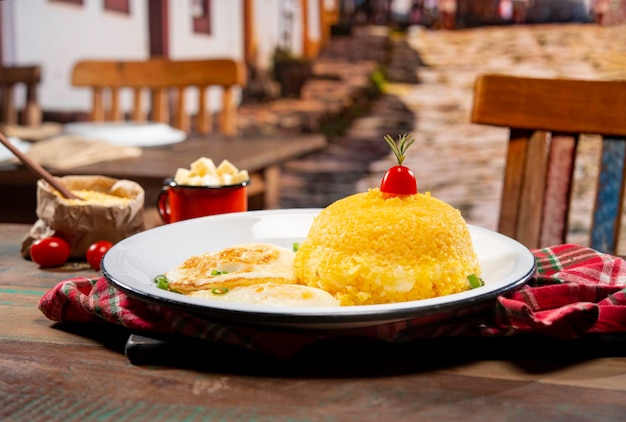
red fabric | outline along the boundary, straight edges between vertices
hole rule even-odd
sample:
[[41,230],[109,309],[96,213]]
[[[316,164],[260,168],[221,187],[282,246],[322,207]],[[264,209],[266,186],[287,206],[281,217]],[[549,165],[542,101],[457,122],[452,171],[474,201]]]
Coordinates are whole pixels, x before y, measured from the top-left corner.
[[326,331],[286,331],[235,326],[205,320],[180,311],[147,303],[131,297],[116,289],[103,278],[96,280],[73,278],[61,282],[42,297],[39,305],[42,312],[51,320],[60,322],[91,323],[102,321],[121,325],[135,331],[185,335],[215,341],[220,341],[269,353],[287,359],[305,346],[320,339],[336,336],[363,336],[388,341],[402,342],[423,338],[449,336],[499,336],[532,333],[561,338],[576,338],[588,333],[626,333],[626,262],[620,258],[579,246],[566,244],[533,251],[537,264],[537,270],[533,278],[520,290],[498,297],[489,310],[474,313],[467,309],[457,312],[444,322],[436,321],[426,325],[423,318],[364,328]]

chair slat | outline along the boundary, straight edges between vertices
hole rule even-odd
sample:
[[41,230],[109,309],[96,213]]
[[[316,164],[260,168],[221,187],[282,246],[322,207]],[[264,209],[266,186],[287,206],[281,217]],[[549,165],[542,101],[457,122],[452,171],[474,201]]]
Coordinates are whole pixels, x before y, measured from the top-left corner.
[[133,107],[131,115],[131,119],[136,122],[143,122],[146,120],[142,105],[143,105],[142,96],[143,90],[139,87],[135,87],[133,90]]
[[566,240],[572,183],[576,152],[577,136],[553,134],[550,144],[549,163],[546,181],[546,186],[541,233],[540,245],[554,245],[564,243]]
[[91,120],[95,122],[101,122],[105,120],[104,95],[103,88],[94,88],[92,95],[92,107]]
[[625,171],[624,164],[626,157],[626,139],[604,137],[602,144],[602,151],[600,168],[591,233],[591,247],[600,251],[616,254],[617,244],[620,227],[622,207],[624,197]]
[[164,88],[157,89],[152,89],[152,120],[157,122],[168,123],[169,117],[167,111],[167,103],[168,99],[167,96],[168,90]]
[[182,130],[188,133],[190,128],[188,116],[186,112],[186,102],[185,87],[178,87],[176,90],[177,102],[176,109],[176,113],[174,117],[174,127]]
[[512,129],[510,135],[510,140],[508,146],[501,202],[500,215],[498,226],[498,231],[501,233],[511,237],[516,237],[516,232],[519,210],[519,204],[523,174],[527,153],[528,140],[530,136],[531,132],[526,130],[518,130]]
[[548,166],[550,133],[542,131],[537,131],[531,137],[528,144],[527,157],[533,157],[526,160],[524,170],[519,207],[519,216],[516,230],[518,239],[527,246],[533,248],[538,247],[540,239],[540,232],[541,228],[545,187],[545,180]]
[[109,115],[108,119],[111,121],[117,122],[122,120],[119,97],[119,88],[111,88],[110,93],[110,100]]
[[18,119],[17,118],[17,111],[15,106],[14,95],[14,84],[7,84],[3,86],[3,97],[1,115],[2,121],[9,123],[16,124]]
[[207,108],[207,87],[202,86],[198,90],[198,108],[196,122],[196,129],[199,133],[204,134],[208,134],[211,130],[211,116]]

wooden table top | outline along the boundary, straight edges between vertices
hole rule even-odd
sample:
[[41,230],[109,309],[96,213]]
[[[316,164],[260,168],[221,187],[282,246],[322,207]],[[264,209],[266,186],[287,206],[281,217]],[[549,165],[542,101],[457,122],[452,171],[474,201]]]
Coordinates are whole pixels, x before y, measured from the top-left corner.
[[[280,164],[287,160],[321,149],[327,145],[326,137],[319,134],[311,134],[303,135],[295,134],[294,135],[239,137],[232,138],[219,135],[194,136],[183,142],[153,147],[143,148],[141,156],[101,162],[65,170],[50,170],[56,175],[76,174],[81,175],[99,174],[117,178],[144,179],[154,179],[161,183],[165,178],[172,177],[178,168],[188,168],[192,162],[203,156],[211,158],[217,165],[226,158],[239,168],[254,172],[264,169],[275,164]],[[24,179],[33,182],[37,177],[21,166],[4,163],[1,168],[16,181]]]
[[80,275],[92,278],[100,274],[85,268],[43,270],[19,256],[21,240],[29,229],[28,225],[0,224],[0,411],[0,420],[67,420],[73,417],[82,420],[106,419],[111,420],[260,420],[516,420],[623,420],[626,409],[626,340],[619,336],[595,338],[572,342],[532,338],[427,340],[408,345],[385,345],[347,339],[314,346],[293,361],[282,362],[246,351],[191,341],[172,342],[142,365],[133,365],[123,352],[130,332],[113,325],[66,326],[50,322],[37,308],[39,299],[45,291],[63,279]]
[[[268,180],[266,170],[272,167],[276,168],[286,161],[320,150],[327,146],[326,136],[319,134],[296,134],[290,135],[229,137],[213,135],[195,135],[179,143],[143,148],[141,156],[100,162],[64,170],[49,169],[51,173],[57,176],[74,175],[101,175],[119,179],[129,179],[138,183],[145,189],[145,203],[147,208],[156,206],[157,197],[163,185],[164,180],[174,176],[178,168],[188,168],[192,162],[203,156],[211,158],[217,166],[226,158],[238,168],[248,170],[252,177],[248,190],[250,195],[266,195],[261,202],[249,203],[251,209],[266,208],[274,208],[278,206],[280,189],[277,180]],[[12,199],[12,207],[0,207],[0,222],[29,223],[36,221],[36,182],[38,177],[25,167],[11,162],[0,163],[0,196]],[[259,178],[259,174],[264,181],[259,184]],[[274,173],[274,177],[279,179],[278,175]]]

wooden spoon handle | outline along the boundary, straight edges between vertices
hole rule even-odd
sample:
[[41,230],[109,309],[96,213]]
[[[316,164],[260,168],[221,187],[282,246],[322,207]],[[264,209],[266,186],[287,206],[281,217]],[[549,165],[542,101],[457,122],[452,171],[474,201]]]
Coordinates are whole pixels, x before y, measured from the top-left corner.
[[82,199],[74,194],[63,184],[52,176],[51,174],[35,161],[23,153],[18,149],[0,132],[0,142],[8,148],[15,156],[19,158],[22,163],[33,172],[45,180],[66,198],[71,199]]

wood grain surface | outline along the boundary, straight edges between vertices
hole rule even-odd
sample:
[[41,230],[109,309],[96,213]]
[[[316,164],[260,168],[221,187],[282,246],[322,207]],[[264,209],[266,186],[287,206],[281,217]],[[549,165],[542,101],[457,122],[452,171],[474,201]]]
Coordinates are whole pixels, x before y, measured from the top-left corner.
[[148,356],[142,365],[132,365],[123,352],[130,332],[120,327],[107,324],[63,325],[47,320],[36,307],[39,299],[46,290],[67,277],[77,276],[96,277],[99,273],[86,269],[43,270],[19,256],[19,244],[29,225],[1,224],[0,232],[0,420],[14,421],[99,420],[377,420],[590,420],[621,421],[626,407],[626,339],[622,336],[589,338],[567,342],[543,338],[461,339],[426,340],[407,344],[383,344],[369,340],[344,338],[312,345],[291,361],[285,361],[224,345],[170,337],[158,355]]

